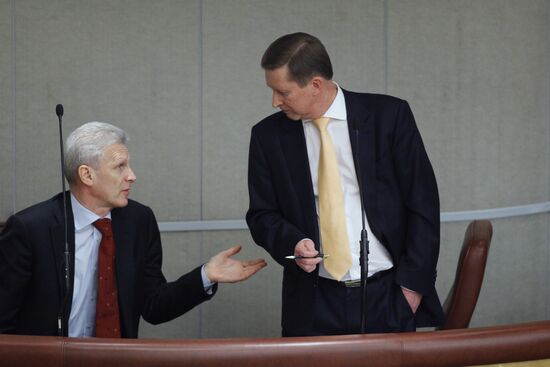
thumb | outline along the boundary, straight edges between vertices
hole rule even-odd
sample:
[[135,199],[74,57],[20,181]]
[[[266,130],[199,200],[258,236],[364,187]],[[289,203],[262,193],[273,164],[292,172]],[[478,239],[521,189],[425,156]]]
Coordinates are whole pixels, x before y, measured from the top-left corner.
[[306,240],[304,243],[305,247],[307,251],[315,251],[315,246],[314,242],[310,240]]
[[220,254],[223,254],[223,256],[228,257],[230,257],[240,252],[242,248],[242,246],[238,245],[230,248],[221,252]]

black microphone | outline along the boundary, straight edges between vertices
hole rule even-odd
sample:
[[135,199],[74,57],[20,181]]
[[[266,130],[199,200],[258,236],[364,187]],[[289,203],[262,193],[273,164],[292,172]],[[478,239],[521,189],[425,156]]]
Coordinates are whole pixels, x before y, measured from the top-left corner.
[[355,133],[355,164],[360,196],[361,206],[362,226],[360,238],[360,255],[361,277],[362,298],[361,309],[362,310],[361,317],[361,333],[366,333],[367,317],[367,289],[368,267],[369,243],[365,222],[366,213],[363,200],[363,186],[359,158],[359,127],[356,120],[352,120],[352,126]]
[[65,181],[63,136],[62,129],[62,117],[64,113],[64,109],[62,104],[57,104],[56,109],[56,114],[58,118],[59,126],[60,153],[61,157],[61,177],[62,185],[63,207],[64,233],[64,245],[65,251],[64,253],[65,257],[64,264],[65,288],[65,296],[58,315],[58,336],[68,336],[68,317],[67,312],[69,308],[71,283],[70,272],[70,255],[68,241],[67,212],[67,205]]
[[61,124],[61,119],[64,113],[64,109],[62,104],[57,104],[56,107],[56,115],[57,115],[60,122]]

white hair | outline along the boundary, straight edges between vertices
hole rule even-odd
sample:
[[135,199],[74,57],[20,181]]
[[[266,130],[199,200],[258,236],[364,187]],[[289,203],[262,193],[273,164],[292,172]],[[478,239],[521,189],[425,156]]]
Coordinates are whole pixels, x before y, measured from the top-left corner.
[[123,130],[113,125],[103,122],[89,122],[84,124],[72,132],[66,140],[64,161],[65,175],[70,184],[77,182],[78,172],[78,167],[84,164],[97,168],[105,148],[110,145],[119,143],[125,145],[129,139],[127,133]]

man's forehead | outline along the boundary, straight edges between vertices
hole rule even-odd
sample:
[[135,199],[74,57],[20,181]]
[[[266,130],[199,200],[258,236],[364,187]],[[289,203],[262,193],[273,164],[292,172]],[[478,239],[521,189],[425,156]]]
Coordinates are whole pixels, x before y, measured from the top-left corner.
[[120,160],[129,159],[129,151],[127,147],[123,144],[119,143],[117,143],[106,146],[103,151],[103,155],[104,159],[109,160]]

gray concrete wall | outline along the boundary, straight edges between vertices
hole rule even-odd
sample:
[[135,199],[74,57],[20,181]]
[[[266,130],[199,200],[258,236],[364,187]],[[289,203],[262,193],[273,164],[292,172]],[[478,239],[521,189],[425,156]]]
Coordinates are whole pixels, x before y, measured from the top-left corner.
[[[449,212],[506,207],[550,201],[550,30],[550,3],[543,0],[419,0],[403,1],[381,0],[280,0],[276,2],[264,0],[0,0],[0,220],[31,204],[54,195],[60,188],[56,103],[65,104],[65,134],[84,122],[95,120],[113,122],[129,132],[132,163],[138,179],[131,197],[153,207],[159,222],[243,219],[248,203],[246,171],[250,127],[273,110],[258,61],[268,44],[282,34],[302,30],[317,35],[325,44],[333,60],[336,80],[346,89],[393,94],[410,101],[438,178],[442,211]],[[494,220],[494,236],[484,285],[472,325],[481,326],[549,318],[550,215],[545,213]],[[281,268],[269,258],[269,266],[249,282],[222,286],[214,299],[173,322],[154,327],[143,323],[140,336],[169,338],[278,336],[280,317]],[[254,245],[247,230],[163,232],[165,274],[172,280],[232,244],[243,244],[243,257],[267,256],[262,249]],[[467,221],[443,223],[438,288],[443,298],[450,287]]]

